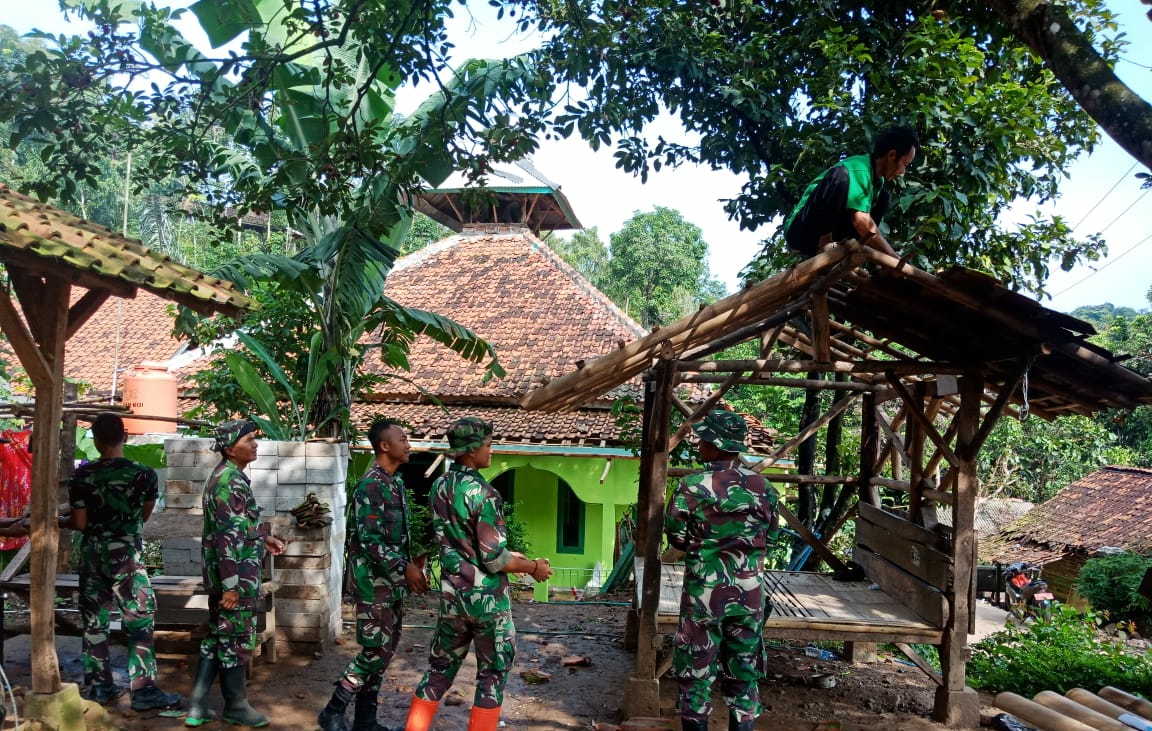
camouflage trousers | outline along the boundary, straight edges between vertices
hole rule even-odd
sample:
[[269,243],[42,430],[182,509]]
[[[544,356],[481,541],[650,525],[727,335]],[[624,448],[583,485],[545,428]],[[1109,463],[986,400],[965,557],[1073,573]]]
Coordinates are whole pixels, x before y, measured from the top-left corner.
[[493,708],[502,706],[505,686],[515,658],[515,630],[510,610],[483,617],[439,616],[428,655],[430,668],[415,690],[415,696],[430,701],[439,701],[449,689],[467,654],[471,644],[475,643],[477,667],[476,687],[473,705],[480,708]]
[[256,618],[255,605],[259,598],[241,598],[236,608],[229,610],[220,606],[222,596],[218,594],[209,594],[209,607],[208,630],[202,641],[200,648],[201,659],[217,659],[222,669],[248,665],[252,659],[255,646]]
[[763,617],[759,612],[735,616],[721,617],[682,614],[674,642],[673,669],[679,683],[678,705],[681,718],[707,721],[712,709],[712,687],[719,674],[724,701],[739,724],[756,719],[762,711],[757,683],[764,670]]
[[357,641],[361,648],[360,654],[345,668],[339,680],[340,684],[352,693],[371,692],[373,683],[378,691],[382,673],[391,661],[400,639],[403,616],[403,604],[402,599],[386,603],[372,603],[358,602],[356,606]]
[[156,664],[153,641],[156,604],[154,592],[141,559],[140,538],[133,540],[83,540],[79,554],[80,606],[84,629],[82,643],[85,686],[114,684],[109,657],[109,613],[114,605],[119,608],[124,629],[129,636],[131,649],[128,661],[128,672],[132,689],[137,690],[155,684]]

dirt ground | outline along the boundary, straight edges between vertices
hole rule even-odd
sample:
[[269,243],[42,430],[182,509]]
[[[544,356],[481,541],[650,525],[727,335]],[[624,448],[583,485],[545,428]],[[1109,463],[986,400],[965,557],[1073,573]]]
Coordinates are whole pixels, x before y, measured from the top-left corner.
[[[625,682],[634,665],[634,656],[622,648],[626,607],[591,603],[516,603],[517,661],[507,688],[503,719],[507,727],[532,731],[603,728],[603,724],[619,724]],[[943,727],[929,721],[933,682],[918,669],[883,653],[876,664],[853,665],[837,660],[812,660],[801,648],[775,644],[769,649],[769,677],[760,685],[765,712],[756,725],[757,731],[792,731],[833,727],[817,725],[823,721],[839,721],[844,731],[942,731]],[[284,657],[274,664],[258,663],[248,689],[253,706],[273,717],[273,728],[314,730],[316,716],[330,695],[333,680],[357,651],[350,622],[343,641],[331,651],[318,657]],[[387,672],[381,693],[380,723],[402,728],[411,694],[426,665],[426,653],[435,616],[435,600],[416,598],[408,608],[401,647]],[[465,665],[449,698],[442,706],[433,727],[436,731],[463,731],[467,728],[475,668],[470,659]],[[183,729],[180,719],[131,712],[126,695],[110,708],[112,720],[128,731]],[[19,635],[6,640],[4,669],[12,685],[27,687],[29,680],[28,637]],[[161,657],[160,681],[165,690],[189,693],[193,666],[181,658]],[[58,637],[62,679],[77,683],[82,677],[79,637]],[[675,718],[675,684],[666,678],[662,685],[662,715]],[[115,648],[113,659],[119,684],[126,681],[124,647]],[[726,713],[718,697],[710,731],[727,729]],[[834,688],[813,687],[808,677],[828,673],[834,681]],[[522,676],[544,671],[551,679],[531,684]],[[569,667],[563,661],[587,657],[587,664]],[[991,713],[986,697],[981,699],[984,713]],[[224,726],[218,723],[202,727],[215,730]]]

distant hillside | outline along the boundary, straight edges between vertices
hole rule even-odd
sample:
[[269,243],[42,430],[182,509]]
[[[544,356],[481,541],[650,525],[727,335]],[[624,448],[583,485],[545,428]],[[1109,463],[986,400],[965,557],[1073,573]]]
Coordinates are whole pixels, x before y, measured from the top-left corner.
[[1110,303],[1078,307],[1069,313],[1074,317],[1089,322],[1099,330],[1104,329],[1117,317],[1131,318],[1147,312],[1147,310],[1137,310],[1130,307],[1117,307]]

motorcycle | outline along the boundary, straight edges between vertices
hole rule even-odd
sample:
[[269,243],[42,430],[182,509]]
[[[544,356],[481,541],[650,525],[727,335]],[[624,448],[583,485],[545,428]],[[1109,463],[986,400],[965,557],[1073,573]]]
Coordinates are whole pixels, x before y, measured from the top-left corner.
[[1002,572],[1007,600],[1007,608],[1010,618],[1022,624],[1032,620],[1051,620],[1055,600],[1048,588],[1047,582],[1040,578],[1041,567],[1024,562],[1014,562],[1003,567]]

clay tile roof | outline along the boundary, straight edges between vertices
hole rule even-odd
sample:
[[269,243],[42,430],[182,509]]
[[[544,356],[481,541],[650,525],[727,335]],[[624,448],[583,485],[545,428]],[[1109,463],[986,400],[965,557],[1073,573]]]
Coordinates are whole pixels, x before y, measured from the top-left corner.
[[[66,343],[65,374],[68,378],[87,382],[97,392],[106,393],[111,391],[114,371],[120,370],[115,383],[123,385],[124,373],[143,361],[168,361],[184,345],[172,337],[173,319],[167,312],[168,302],[155,295],[141,290],[135,299],[110,299]],[[73,292],[73,300],[79,296]]]
[[9,264],[26,268],[30,271],[50,271],[58,275],[70,274],[78,284],[97,288],[102,280],[118,280],[130,286],[143,288],[207,314],[218,311],[234,315],[252,306],[251,300],[235,290],[231,282],[209,276],[150,250],[139,242],[119,235],[108,229],[20,194],[0,182],[0,241],[3,260]]
[[447,426],[457,419],[467,416],[476,416],[492,423],[494,428],[494,440],[502,444],[552,444],[621,447],[621,430],[609,409],[587,409],[560,415],[525,411],[516,407],[504,406],[480,406],[461,404],[442,408],[436,405],[423,403],[372,403],[359,402],[353,406],[352,420],[362,432],[366,432],[371,423],[380,418],[393,419],[406,425],[411,440],[418,441],[444,441]]
[[1107,466],[1067,486],[1048,501],[1039,505],[1005,529],[1001,535],[1005,543],[1031,545],[1039,549],[1062,553],[1069,552],[1090,553],[1103,547],[1117,547],[1145,555],[1152,555],[1152,470],[1133,467]]
[[[977,537],[981,539],[995,535],[1035,507],[1033,503],[1017,499],[987,498],[978,498],[976,506],[974,529]],[[942,525],[952,526],[952,515],[951,506],[943,505],[938,507],[938,520]]]
[[[422,390],[449,402],[465,398],[469,404],[516,404],[527,392],[555,377],[578,369],[579,362],[594,359],[646,333],[643,329],[524,227],[503,226],[501,232],[464,234],[450,237],[399,260],[387,279],[386,294],[403,305],[442,314],[470,328],[494,346],[506,376],[484,382],[485,366],[464,361],[444,347],[427,339],[419,339],[411,351],[409,383],[394,378],[376,400],[417,400]],[[367,367],[383,371],[378,362],[368,362]]]

